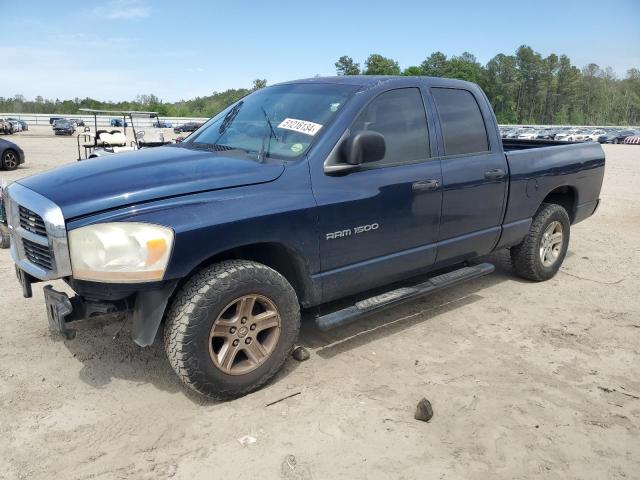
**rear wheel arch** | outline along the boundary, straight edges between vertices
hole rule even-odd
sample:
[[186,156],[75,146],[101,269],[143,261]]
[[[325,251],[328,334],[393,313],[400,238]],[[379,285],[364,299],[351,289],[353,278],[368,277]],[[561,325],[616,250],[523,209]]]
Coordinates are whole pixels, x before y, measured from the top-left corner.
[[564,185],[555,188],[546,195],[542,201],[539,210],[545,204],[555,204],[565,208],[571,222],[573,224],[578,200],[578,193],[575,187],[568,185]]

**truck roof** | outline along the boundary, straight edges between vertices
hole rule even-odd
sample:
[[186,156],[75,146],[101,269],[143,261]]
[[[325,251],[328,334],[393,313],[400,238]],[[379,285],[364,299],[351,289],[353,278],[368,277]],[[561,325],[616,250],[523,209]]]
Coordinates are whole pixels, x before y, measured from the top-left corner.
[[366,87],[372,87],[386,82],[401,83],[407,79],[420,79],[430,86],[435,84],[446,87],[464,87],[477,86],[474,83],[457,79],[423,76],[389,76],[367,75],[345,75],[343,76],[332,76],[308,78],[283,82],[279,83],[279,85],[299,83],[327,83],[351,85]]

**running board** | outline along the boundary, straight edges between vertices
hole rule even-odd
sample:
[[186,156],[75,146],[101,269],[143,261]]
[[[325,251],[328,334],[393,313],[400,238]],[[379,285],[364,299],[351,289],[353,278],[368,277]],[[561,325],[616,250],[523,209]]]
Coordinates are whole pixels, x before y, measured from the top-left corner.
[[492,273],[496,267],[488,262],[472,266],[468,266],[433,277],[422,283],[408,287],[402,287],[358,302],[354,305],[316,318],[316,323],[321,331],[325,331],[335,328],[356,320],[362,317],[419,297]]

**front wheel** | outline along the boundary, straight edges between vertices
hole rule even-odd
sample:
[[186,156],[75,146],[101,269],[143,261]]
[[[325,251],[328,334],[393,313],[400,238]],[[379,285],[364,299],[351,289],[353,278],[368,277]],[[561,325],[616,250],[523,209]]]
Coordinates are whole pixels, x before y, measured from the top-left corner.
[[5,170],[14,170],[18,168],[19,162],[18,154],[14,150],[8,149],[3,153],[0,163]]
[[566,255],[570,234],[570,219],[565,209],[561,205],[543,203],[534,218],[528,234],[520,244],[511,248],[510,253],[513,266],[517,274],[524,278],[535,281],[543,281],[552,278],[558,271]]
[[274,376],[282,366],[292,350],[300,329],[300,313],[298,300],[295,291],[283,276],[265,265],[245,260],[230,260],[206,268],[195,274],[179,291],[168,311],[164,334],[165,351],[174,370],[186,385],[198,392],[214,398],[225,399],[238,397],[257,389]]

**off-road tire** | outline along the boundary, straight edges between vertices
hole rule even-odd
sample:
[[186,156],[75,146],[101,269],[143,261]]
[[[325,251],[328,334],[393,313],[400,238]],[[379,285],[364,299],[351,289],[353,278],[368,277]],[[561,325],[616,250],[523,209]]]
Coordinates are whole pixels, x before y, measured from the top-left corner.
[[[213,398],[224,400],[239,397],[258,389],[278,372],[290,354],[297,339],[300,327],[300,309],[295,291],[286,279],[276,271],[260,263],[244,260],[228,260],[205,268],[194,274],[179,291],[172,302],[168,311],[164,331],[164,346],[170,364],[183,383],[195,391]],[[224,372],[215,365],[209,353],[209,335],[213,324],[226,306],[236,298],[251,294],[258,294],[269,298],[276,306],[281,318],[280,335],[270,357],[254,370],[244,375],[232,375]]]
[[[511,262],[516,273],[523,278],[534,281],[544,281],[553,277],[559,269],[566,255],[570,236],[570,219],[565,209],[561,205],[547,203],[543,203],[534,217],[528,234],[522,242],[510,249]],[[544,233],[550,224],[556,221],[562,225],[563,233],[563,242],[557,260],[550,266],[544,266],[540,254],[540,248]]]

